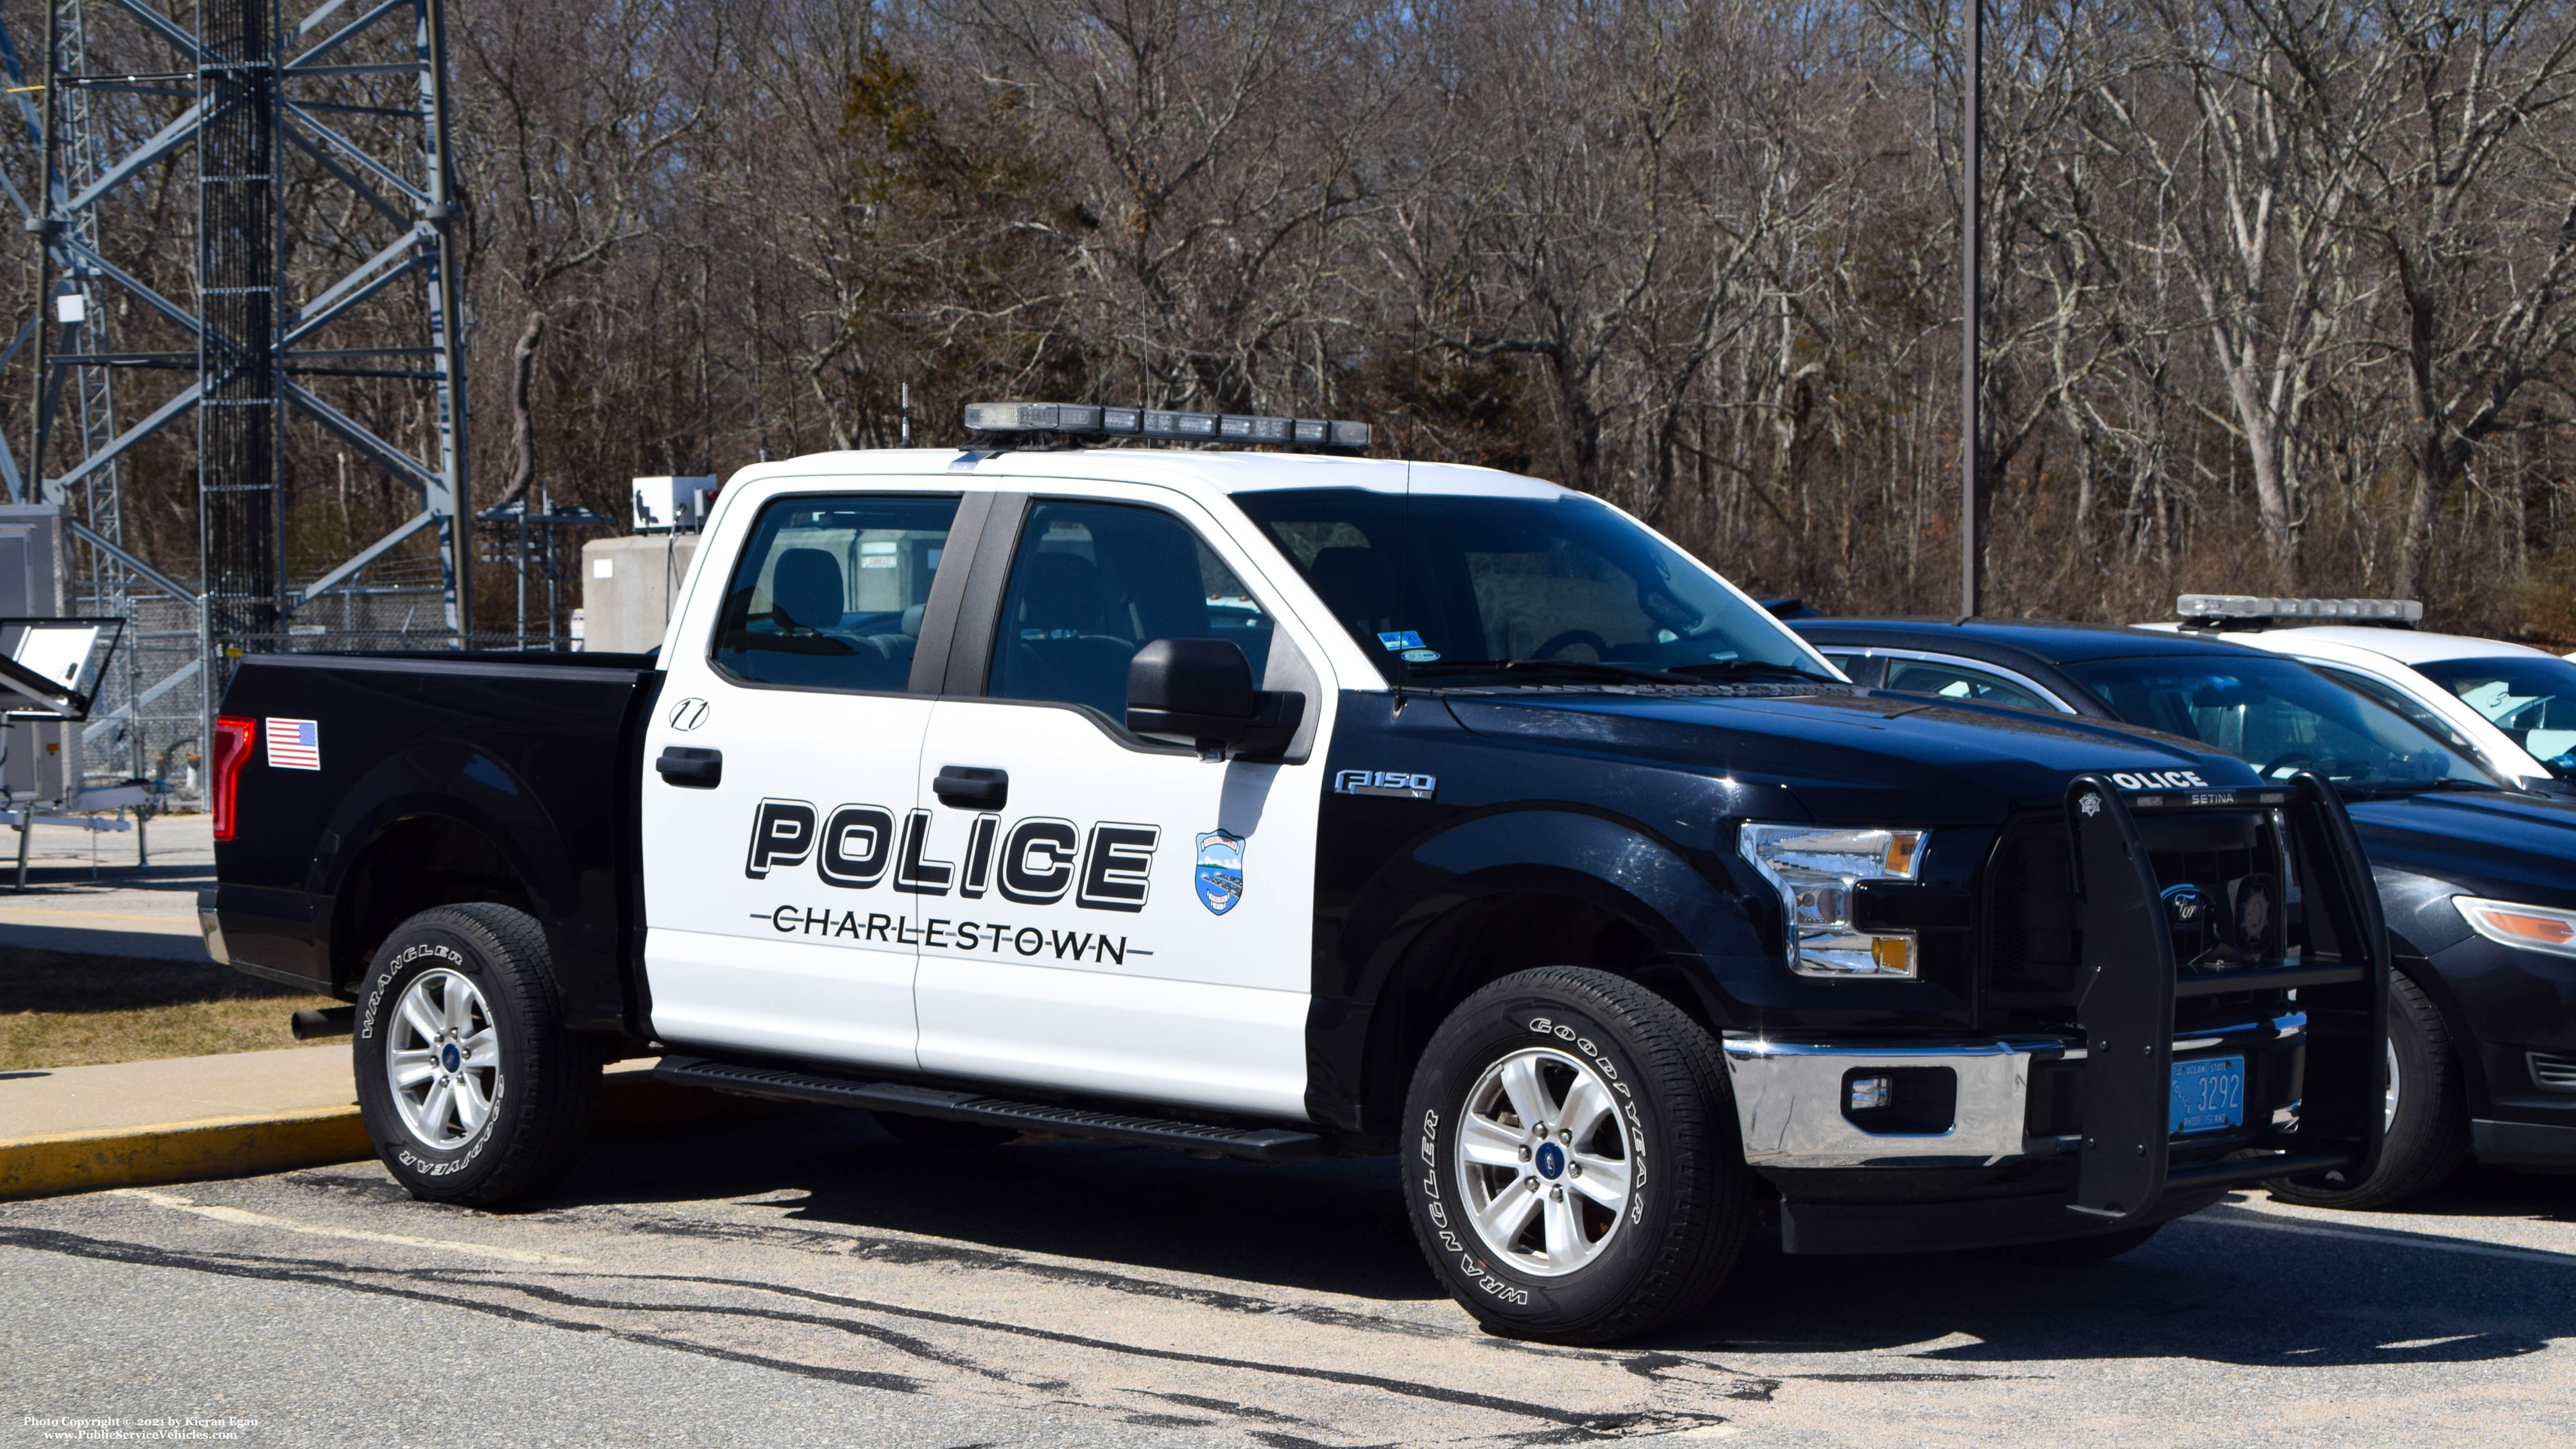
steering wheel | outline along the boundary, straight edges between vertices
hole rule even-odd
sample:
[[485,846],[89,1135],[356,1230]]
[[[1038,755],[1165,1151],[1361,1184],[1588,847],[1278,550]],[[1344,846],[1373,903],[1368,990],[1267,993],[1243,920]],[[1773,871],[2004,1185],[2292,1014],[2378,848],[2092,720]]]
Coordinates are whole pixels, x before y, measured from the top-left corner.
[[1550,659],[1567,647],[1577,644],[1589,644],[1598,655],[1606,655],[1609,647],[1607,640],[1594,631],[1577,628],[1563,631],[1542,644],[1529,657],[1536,659]]
[[2313,766],[2319,762],[2312,755],[2294,750],[2279,757],[2261,767],[2259,774],[2266,779],[2286,778],[2290,771],[2301,765]]

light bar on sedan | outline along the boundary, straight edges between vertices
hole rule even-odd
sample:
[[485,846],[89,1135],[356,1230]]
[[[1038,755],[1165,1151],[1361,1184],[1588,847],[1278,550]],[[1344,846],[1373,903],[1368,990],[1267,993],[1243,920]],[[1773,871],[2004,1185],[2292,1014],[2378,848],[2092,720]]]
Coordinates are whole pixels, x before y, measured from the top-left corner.
[[1371,425],[1348,421],[1032,402],[968,403],[963,414],[968,430],[990,437],[1036,436],[1050,438],[1137,438],[1151,442],[1228,442],[1314,451],[1357,452],[1368,448],[1372,438]]
[[2296,598],[2206,594],[2183,594],[2177,599],[2176,617],[2191,623],[2289,620],[2404,625],[2421,623],[2424,607],[2416,600],[2370,599]]

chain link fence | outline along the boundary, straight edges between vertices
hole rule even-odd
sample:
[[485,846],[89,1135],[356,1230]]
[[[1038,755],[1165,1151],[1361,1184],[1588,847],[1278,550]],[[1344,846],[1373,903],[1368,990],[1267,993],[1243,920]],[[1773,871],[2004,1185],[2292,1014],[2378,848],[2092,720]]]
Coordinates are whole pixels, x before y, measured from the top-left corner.
[[[203,808],[204,736],[211,710],[207,691],[209,643],[193,604],[144,586],[120,600],[102,600],[91,612],[126,618],[127,625],[87,722],[79,727],[83,786],[96,789],[138,779],[152,783],[166,808]],[[299,608],[284,630],[238,636],[222,641],[212,672],[216,699],[242,654],[274,652],[449,651],[458,643],[446,627],[442,588],[434,583],[372,582],[337,589]],[[468,635],[466,648],[502,650],[522,647],[515,632]],[[529,646],[546,647],[540,635]]]

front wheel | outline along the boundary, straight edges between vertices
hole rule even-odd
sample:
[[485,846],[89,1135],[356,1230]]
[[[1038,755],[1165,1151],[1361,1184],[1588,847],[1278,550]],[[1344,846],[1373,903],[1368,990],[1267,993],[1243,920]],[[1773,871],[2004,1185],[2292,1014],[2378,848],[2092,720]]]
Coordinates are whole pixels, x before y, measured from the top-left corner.
[[1733,1266],[1756,1215],[1752,1173],[1744,1165],[1719,1048],[1706,1032],[1669,1001],[1623,978],[1584,968],[1545,968],[1505,977],[1470,996],[1443,1023],[1422,1055],[1406,1104],[1407,1201],[1418,1241],[1442,1283],[1489,1331],[1564,1344],[1593,1344],[1640,1333],[1703,1305]]
[[435,908],[409,918],[388,937],[373,960],[352,1036],[356,1086],[362,1117],[387,1169],[418,1199],[495,1206],[546,1187],[571,1165],[587,1135],[600,1076],[600,1056],[591,1043],[563,1026],[552,985],[549,950],[537,921],[509,907],[481,903]]
[[2355,1181],[2340,1171],[2313,1178],[2268,1180],[2263,1186],[2276,1198],[2300,1205],[2348,1209],[2376,1208],[2419,1195],[2447,1180],[2468,1155],[2469,1137],[2466,1093],[2457,1054],[2436,1006],[2410,979],[2391,974],[2388,999],[2387,1083],[2383,1100],[2383,1146],[2378,1166],[2368,1177]]

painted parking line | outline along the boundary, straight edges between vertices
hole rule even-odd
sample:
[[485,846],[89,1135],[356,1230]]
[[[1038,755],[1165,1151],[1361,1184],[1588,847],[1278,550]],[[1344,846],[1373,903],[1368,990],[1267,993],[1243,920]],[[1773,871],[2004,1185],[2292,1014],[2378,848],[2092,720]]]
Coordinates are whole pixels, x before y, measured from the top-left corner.
[[199,1203],[190,1198],[139,1188],[112,1189],[113,1194],[139,1199],[157,1207],[190,1213],[231,1224],[312,1235],[493,1258],[516,1263],[548,1265],[582,1265],[585,1259],[494,1245],[323,1226],[232,1207]]

